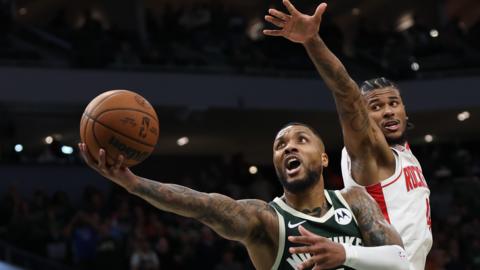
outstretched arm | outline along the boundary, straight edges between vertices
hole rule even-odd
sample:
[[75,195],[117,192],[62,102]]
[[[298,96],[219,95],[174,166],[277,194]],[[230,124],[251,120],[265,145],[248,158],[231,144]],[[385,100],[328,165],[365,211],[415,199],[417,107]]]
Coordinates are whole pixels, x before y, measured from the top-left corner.
[[[352,79],[339,59],[331,52],[318,34],[323,14],[328,6],[324,3],[320,4],[312,16],[301,13],[287,0],[282,0],[289,13],[289,15],[275,9],[271,9],[265,19],[280,28],[276,30],[264,30],[265,35],[276,36],[281,36],[294,42],[303,44],[310,58],[326,84],[333,94],[341,123],[344,136],[344,143],[353,161],[361,160],[367,162],[375,161],[394,166],[394,157],[380,129],[369,117],[366,105],[357,84]],[[358,164],[362,169],[359,176],[353,171],[355,179],[362,184],[372,184],[374,177],[370,177],[377,168],[371,164]]]
[[159,209],[187,217],[194,218],[210,227],[223,237],[231,240],[235,240],[247,243],[254,240],[255,232],[264,229],[266,225],[274,230],[276,225],[276,215],[273,209],[265,202],[258,200],[241,200],[237,201],[224,195],[213,193],[209,194],[193,190],[183,186],[172,184],[165,184],[136,176],[126,167],[122,166],[123,160],[123,156],[119,156],[115,164],[108,167],[105,162],[105,152],[102,148],[99,153],[99,161],[95,162],[89,155],[84,144],[78,144],[83,158],[89,166],[105,177],[123,187],[129,192],[138,196],[144,199]]
[[351,188],[342,191],[342,194],[350,206],[357,220],[362,237],[365,246],[356,246],[335,243],[328,239],[314,234],[303,228],[300,229],[301,236],[295,237],[290,236],[289,240],[293,242],[306,245],[299,247],[291,248],[290,253],[310,253],[312,256],[298,268],[305,269],[311,267],[318,269],[332,268],[341,265],[348,266],[359,270],[366,269],[374,270],[387,269],[395,270],[408,269],[408,263],[401,238],[394,228],[385,220],[378,206],[372,198],[362,188]]

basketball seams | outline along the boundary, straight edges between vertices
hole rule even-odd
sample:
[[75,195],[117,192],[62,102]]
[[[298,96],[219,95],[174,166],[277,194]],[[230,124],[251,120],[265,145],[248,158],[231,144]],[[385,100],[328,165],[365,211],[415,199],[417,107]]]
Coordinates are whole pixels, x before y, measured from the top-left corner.
[[[82,116],[82,118],[84,117],[86,118],[85,123],[86,121],[86,125],[83,129],[84,136],[83,137],[85,141],[84,144],[85,142],[88,146],[87,139],[87,134],[88,126],[90,119],[91,118],[86,117],[85,112]],[[95,157],[95,155],[92,155],[92,153],[89,147],[87,147],[87,151],[88,153],[91,157]]]
[[[100,100],[98,102],[94,108],[91,110],[93,111],[88,113],[94,115],[95,109],[99,107],[100,107],[100,105],[111,97],[122,93],[125,93],[125,90],[116,90],[116,91],[104,97]],[[86,110],[85,111],[86,113]]]
[[[106,149],[106,147],[101,144],[96,135],[95,128],[95,124],[100,123],[96,121],[93,119],[89,119],[93,121],[92,128],[92,134],[94,138],[95,143],[101,148]],[[112,159],[114,161],[117,159],[110,155],[108,151],[105,151],[106,155],[106,157]]]
[[[88,126],[90,119],[92,122],[92,126],[91,131],[92,129],[93,142],[97,145],[99,149],[101,148],[105,149],[99,141],[96,136],[95,131],[94,124],[95,126],[95,121],[92,119],[87,117],[87,125],[85,129],[84,130],[84,137],[86,141],[87,139],[87,134]],[[87,151],[90,156],[94,158],[97,156],[90,151],[92,150],[88,147],[87,146]],[[105,151],[106,155],[110,158],[113,159],[109,154]],[[98,156],[97,159],[94,161],[98,162]],[[85,142],[87,145],[89,144],[85,141]]]
[[130,108],[126,108],[120,107],[119,108],[115,108],[109,109],[99,112],[96,118],[100,117],[103,114],[112,111],[121,110],[128,111],[132,111],[144,113],[144,114],[149,116],[155,119],[157,122],[158,124],[158,118],[155,116],[149,113],[139,109]]
[[85,113],[84,114],[91,120],[95,122],[93,123],[97,123],[106,128],[110,130],[135,142],[149,147],[155,148],[155,145],[153,145],[140,141],[139,140],[114,129],[108,126],[94,118],[89,115]]

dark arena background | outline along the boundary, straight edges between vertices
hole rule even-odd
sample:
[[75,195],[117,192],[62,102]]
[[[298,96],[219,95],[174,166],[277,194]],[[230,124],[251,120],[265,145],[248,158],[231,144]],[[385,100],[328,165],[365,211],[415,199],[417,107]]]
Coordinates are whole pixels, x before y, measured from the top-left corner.
[[[303,47],[281,38],[265,37],[261,31],[272,26],[262,20],[269,7],[283,8],[281,1],[227,0],[0,0],[0,269],[37,269],[41,270],[96,269],[134,270],[147,269],[254,269],[245,250],[240,244],[224,240],[199,222],[160,211],[103,178],[85,165],[78,154],[80,117],[88,102],[102,92],[113,89],[128,89],[138,92],[154,105],[160,120],[160,138],[152,156],[132,170],[139,175],[160,181],[184,185],[201,191],[223,193],[236,199],[257,198],[268,201],[283,193],[272,166],[272,145],[275,134],[285,124],[292,121],[305,122],[316,128],[325,141],[331,161],[327,173],[327,188],[341,189],[340,154],[343,142],[332,96],[316,72]],[[430,189],[434,243],[427,261],[428,270],[480,269],[480,0],[336,0],[329,1],[320,32],[326,43],[341,60],[357,82],[382,75],[398,82],[414,129],[408,131],[410,146],[420,161]],[[302,11],[311,14],[320,1],[294,0],[294,4]],[[151,265],[134,267],[138,252],[152,251]]]

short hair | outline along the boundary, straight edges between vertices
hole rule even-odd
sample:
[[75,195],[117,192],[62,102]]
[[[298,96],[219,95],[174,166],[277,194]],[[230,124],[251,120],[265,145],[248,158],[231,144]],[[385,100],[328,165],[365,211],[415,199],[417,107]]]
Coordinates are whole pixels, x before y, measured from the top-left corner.
[[360,87],[360,90],[363,96],[364,95],[374,90],[389,87],[395,88],[396,90],[400,91],[398,86],[394,82],[389,80],[384,77],[380,77],[378,78],[370,79],[363,82]]
[[[395,89],[400,93],[400,90],[397,84],[392,81],[391,81],[384,77],[381,77],[372,79],[363,82],[360,87],[361,94],[364,95],[373,91],[377,89],[383,89],[381,88],[391,87]],[[407,129],[411,130],[416,126],[409,120],[407,120]]]
[[301,126],[305,127],[311,131],[312,131],[313,134],[318,137],[323,146],[325,147],[325,145],[321,136],[320,135],[314,128],[307,124],[300,122],[289,122],[281,127],[279,131],[285,129],[287,127],[295,125],[300,126]]

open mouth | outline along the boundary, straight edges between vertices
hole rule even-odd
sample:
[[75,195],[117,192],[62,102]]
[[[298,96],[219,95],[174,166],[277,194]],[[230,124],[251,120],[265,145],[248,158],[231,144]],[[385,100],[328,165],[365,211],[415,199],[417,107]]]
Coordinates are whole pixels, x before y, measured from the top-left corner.
[[294,175],[300,171],[301,167],[301,161],[298,157],[294,156],[290,156],[285,159],[285,166],[287,175],[291,176]]
[[400,121],[398,120],[390,120],[383,123],[383,127],[388,130],[394,132],[398,130],[399,130],[400,126]]

